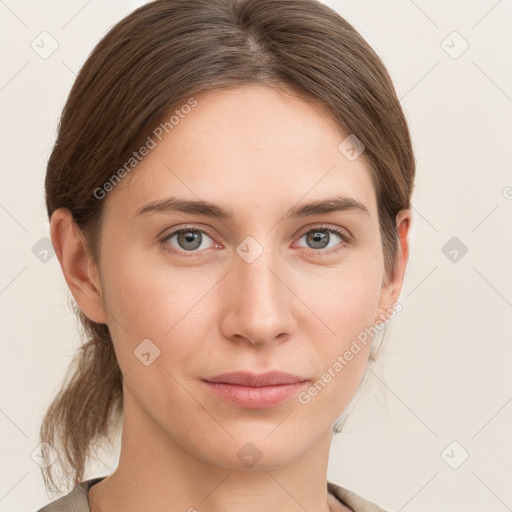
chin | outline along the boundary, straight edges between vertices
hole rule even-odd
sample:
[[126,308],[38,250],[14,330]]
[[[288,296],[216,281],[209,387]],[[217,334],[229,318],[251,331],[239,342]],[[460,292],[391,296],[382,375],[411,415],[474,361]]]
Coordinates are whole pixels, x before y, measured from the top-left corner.
[[277,434],[279,422],[274,423],[271,429],[267,427],[258,429],[251,428],[246,431],[240,428],[236,434],[231,429],[227,429],[234,437],[224,436],[224,442],[219,443],[218,434],[212,441],[215,446],[210,446],[208,450],[200,450],[202,454],[197,453],[197,443],[195,443],[196,453],[210,464],[231,471],[264,471],[275,470],[295,464],[309,451],[317,445],[315,439],[304,438],[304,433],[298,424],[296,429],[282,429],[281,436]]

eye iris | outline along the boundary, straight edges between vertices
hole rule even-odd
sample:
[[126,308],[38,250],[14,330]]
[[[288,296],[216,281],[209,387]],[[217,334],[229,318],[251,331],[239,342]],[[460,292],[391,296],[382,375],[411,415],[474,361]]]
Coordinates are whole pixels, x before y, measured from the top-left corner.
[[[202,236],[200,232],[194,231],[181,231],[178,235],[177,239],[180,246],[181,247],[186,250],[192,250],[198,248],[201,244],[202,240]],[[191,244],[191,246],[186,244]]]
[[326,247],[329,242],[329,233],[320,231],[311,231],[307,236],[307,242],[313,244],[313,248],[317,249]]

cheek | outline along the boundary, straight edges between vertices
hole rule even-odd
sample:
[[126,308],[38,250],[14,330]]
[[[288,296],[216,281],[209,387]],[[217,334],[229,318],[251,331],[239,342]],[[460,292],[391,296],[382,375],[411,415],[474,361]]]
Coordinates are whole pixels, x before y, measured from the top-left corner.
[[311,308],[322,323],[314,323],[318,326],[315,334],[308,325],[312,317],[304,317],[302,330],[309,333],[308,337],[313,345],[311,351],[319,379],[310,394],[307,389],[303,404],[307,403],[315,397],[319,409],[337,417],[348,403],[359,385],[367,365],[372,341],[372,328],[377,313],[381,288],[380,284],[382,276],[380,267],[374,259],[373,265],[370,260],[364,265],[359,265],[355,268],[346,268],[317,281],[316,293],[311,292],[312,288],[303,288],[304,302],[315,305]]
[[382,270],[378,259],[359,257],[356,261],[348,263],[341,269],[325,271],[301,285],[303,301],[309,305],[313,313],[324,322],[327,335],[338,340],[341,345],[355,337],[366,328],[373,325],[379,306],[381,291]]
[[160,349],[163,362],[169,358],[167,347],[172,346],[172,356],[174,365],[192,356],[204,334],[205,325],[209,324],[209,319],[214,313],[208,295],[218,280],[218,276],[208,275],[198,269],[186,269],[143,260],[133,255],[126,254],[122,261],[105,261],[104,266],[104,275],[103,284],[106,291],[106,305],[110,319],[109,324],[121,367],[125,370],[133,365],[133,352],[143,340],[149,339]]

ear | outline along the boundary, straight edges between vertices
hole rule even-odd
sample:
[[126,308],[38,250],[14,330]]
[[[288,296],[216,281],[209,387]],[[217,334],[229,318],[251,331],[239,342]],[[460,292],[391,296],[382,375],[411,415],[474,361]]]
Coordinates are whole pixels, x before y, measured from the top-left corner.
[[51,239],[66,281],[75,300],[83,313],[91,320],[97,323],[106,324],[107,320],[106,312],[103,305],[103,300],[99,278],[99,274],[86,245],[83,233],[77,225],[68,209],[59,208],[51,215],[50,228]]
[[404,279],[409,253],[408,235],[412,219],[411,217],[412,213],[410,209],[404,209],[399,212],[396,218],[396,229],[399,239],[399,246],[395,258],[395,262],[391,276],[389,276],[387,282],[383,284],[379,306],[379,314],[375,320],[381,322],[386,321],[386,311],[392,310],[394,304],[398,301],[401,291]]

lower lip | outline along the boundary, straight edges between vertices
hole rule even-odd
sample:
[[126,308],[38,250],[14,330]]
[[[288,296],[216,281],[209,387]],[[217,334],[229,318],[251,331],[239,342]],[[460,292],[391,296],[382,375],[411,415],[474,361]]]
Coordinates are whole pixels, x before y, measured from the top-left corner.
[[278,385],[258,387],[245,386],[225,383],[215,383],[204,381],[210,390],[218,396],[243,408],[256,409],[263,409],[277,406],[298,392],[306,383],[305,381],[294,383]]

